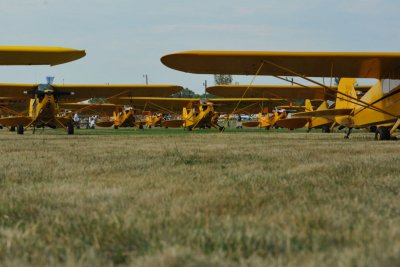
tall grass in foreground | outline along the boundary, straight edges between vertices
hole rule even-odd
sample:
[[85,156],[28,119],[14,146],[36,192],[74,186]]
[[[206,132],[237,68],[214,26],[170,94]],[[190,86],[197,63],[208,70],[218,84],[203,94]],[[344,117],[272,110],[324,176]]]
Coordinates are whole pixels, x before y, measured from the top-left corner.
[[0,131],[0,266],[30,265],[43,266],[109,266],[113,265],[154,266],[400,266],[400,142],[374,142],[370,134],[355,133],[350,140],[343,140],[343,134],[266,132],[224,133],[209,132],[205,134],[171,131],[160,134],[124,132],[118,136],[111,134],[74,136],[54,135],[49,131],[35,136],[28,134],[21,136]]

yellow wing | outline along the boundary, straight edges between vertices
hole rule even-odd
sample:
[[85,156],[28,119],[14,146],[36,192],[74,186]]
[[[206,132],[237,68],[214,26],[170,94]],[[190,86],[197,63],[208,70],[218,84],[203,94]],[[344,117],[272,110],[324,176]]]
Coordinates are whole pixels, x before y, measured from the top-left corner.
[[136,84],[114,85],[89,85],[70,84],[68,85],[52,85],[52,87],[61,92],[73,92],[73,95],[69,96],[64,96],[63,99],[71,101],[80,101],[92,98],[105,98],[111,102],[112,98],[123,97],[159,97],[168,96],[175,93],[182,91],[183,87],[176,85],[146,85]]
[[76,60],[85,56],[86,54],[84,50],[77,50],[69,48],[57,47],[50,47],[28,46],[0,46],[0,65],[56,65]]
[[74,85],[70,84],[62,85],[51,85],[29,84],[8,84],[4,83],[0,85],[0,97],[17,97],[23,99],[29,99],[33,96],[31,94],[27,94],[24,92],[34,91],[38,91],[42,85],[46,90],[54,90],[58,94],[59,102],[77,102],[93,98],[105,98],[125,96],[167,96],[180,91],[184,88],[177,85],[142,85],[138,84],[114,85]]
[[329,109],[325,110],[320,110],[309,112],[304,112],[296,113],[292,114],[292,117],[301,118],[323,117],[330,117],[339,116],[350,115],[353,111],[353,109]]
[[297,74],[312,77],[343,77],[366,78],[383,78],[400,79],[400,72],[396,71],[400,68],[400,53],[376,52],[267,52],[245,51],[186,51],[177,53],[166,55],[161,58],[162,63],[167,66],[174,69],[186,72],[204,74],[224,74],[247,75],[255,75],[260,67],[262,63],[264,63],[258,75],[291,76],[298,76],[286,70],[289,69]]
[[251,98],[264,98],[287,99],[318,99],[325,100],[329,99],[331,100],[335,99],[336,95],[324,89],[324,88],[317,86],[311,86],[307,88],[299,86],[288,86],[258,85],[254,85],[250,86],[244,85],[221,85],[219,86],[213,86],[207,88],[207,92],[211,94],[223,97],[233,97],[238,98],[242,97]]

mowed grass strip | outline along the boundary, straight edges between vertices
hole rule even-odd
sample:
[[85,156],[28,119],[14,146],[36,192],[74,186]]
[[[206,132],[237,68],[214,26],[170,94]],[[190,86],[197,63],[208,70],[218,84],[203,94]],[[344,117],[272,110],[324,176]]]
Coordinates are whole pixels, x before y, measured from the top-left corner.
[[275,131],[229,131],[222,134],[212,130],[190,132],[152,129],[139,131],[121,129],[116,132],[112,130],[81,130],[74,136],[67,136],[61,131],[47,131],[34,135],[17,136],[4,130],[0,132],[0,147],[2,154],[0,162],[0,265],[103,266],[121,265],[146,266],[395,266],[400,264],[400,143],[394,141],[376,142],[371,134],[359,132],[352,135],[350,140],[343,139],[343,133],[330,134]]

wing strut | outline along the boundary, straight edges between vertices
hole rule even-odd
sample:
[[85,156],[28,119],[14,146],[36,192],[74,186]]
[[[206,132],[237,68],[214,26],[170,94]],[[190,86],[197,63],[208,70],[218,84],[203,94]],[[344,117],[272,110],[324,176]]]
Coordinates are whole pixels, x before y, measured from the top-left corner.
[[[371,109],[378,112],[394,117],[400,117],[395,115],[394,115],[384,110],[374,106],[373,105],[366,102],[360,100],[344,93],[333,89],[327,86],[305,76],[306,75],[301,75],[289,69],[272,62],[267,60],[263,60],[263,62],[290,73],[291,73],[295,76],[299,77],[305,80],[313,83],[317,85],[321,86],[327,90],[336,92],[336,93],[356,101],[358,106],[359,105],[363,107]],[[349,100],[343,99],[342,100],[350,102]],[[361,102],[364,105],[360,105]]]

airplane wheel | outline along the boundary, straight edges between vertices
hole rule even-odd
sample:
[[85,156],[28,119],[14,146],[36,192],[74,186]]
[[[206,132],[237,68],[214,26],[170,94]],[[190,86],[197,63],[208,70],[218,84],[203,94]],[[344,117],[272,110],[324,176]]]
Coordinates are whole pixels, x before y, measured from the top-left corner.
[[388,127],[382,126],[380,127],[378,127],[375,133],[375,140],[390,140],[391,138],[390,133],[390,129]]
[[114,129],[118,129],[118,126],[114,125]]
[[139,125],[139,129],[144,129],[143,125],[141,125],[143,124]]
[[225,127],[221,126],[219,128],[220,133],[221,131],[222,133],[225,129]]
[[376,133],[377,129],[377,126],[374,125],[369,127],[369,132]]
[[192,128],[188,128],[188,131],[192,131]]
[[325,133],[330,133],[330,127],[328,126],[323,126],[322,128],[322,132]]
[[67,131],[68,135],[73,135],[74,133],[74,128],[72,124],[68,124],[67,127]]
[[0,125],[0,129],[3,129],[3,126]]
[[9,131],[11,132],[15,132],[16,131],[16,127],[15,126],[11,126]]
[[17,128],[17,134],[21,135],[24,134],[24,129],[23,125],[18,125]]

